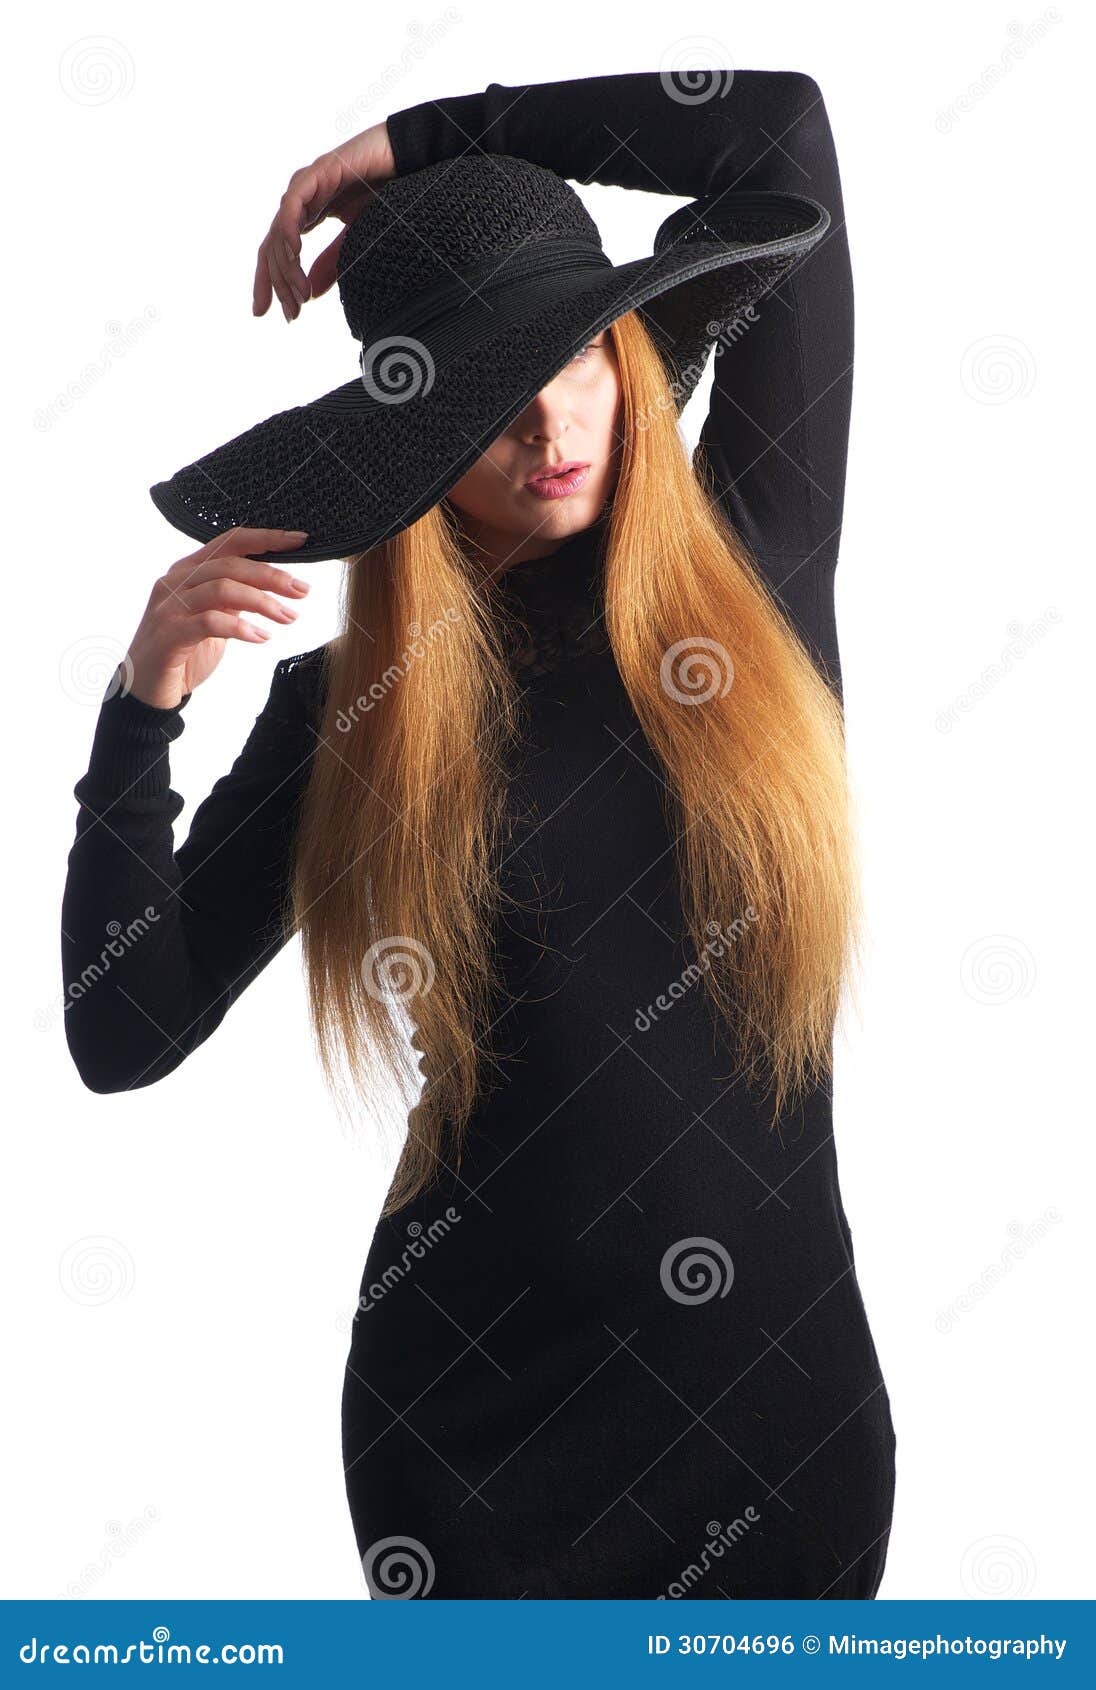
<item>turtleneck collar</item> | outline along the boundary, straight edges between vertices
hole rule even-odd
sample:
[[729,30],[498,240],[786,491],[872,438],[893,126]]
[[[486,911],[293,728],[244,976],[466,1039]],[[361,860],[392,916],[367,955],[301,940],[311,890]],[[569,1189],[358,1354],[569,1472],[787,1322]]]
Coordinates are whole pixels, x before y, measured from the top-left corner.
[[607,649],[608,643],[600,595],[603,545],[609,523],[605,512],[592,524],[568,537],[553,553],[543,557],[525,559],[506,570],[492,586],[512,660],[527,679],[548,674],[567,659]]
[[600,571],[602,546],[608,530],[608,515],[603,511],[593,523],[571,535],[552,553],[541,557],[531,557],[509,566],[493,584],[493,590],[505,598],[526,600],[531,596],[538,601],[570,596],[576,590],[593,589]]

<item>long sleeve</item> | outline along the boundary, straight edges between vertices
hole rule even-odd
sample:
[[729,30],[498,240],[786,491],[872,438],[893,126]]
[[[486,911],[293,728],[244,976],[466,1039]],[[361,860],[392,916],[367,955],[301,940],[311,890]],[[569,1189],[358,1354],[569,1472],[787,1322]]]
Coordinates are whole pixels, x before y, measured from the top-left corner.
[[[822,96],[813,78],[797,72],[708,71],[711,98],[692,98],[685,87],[670,89],[659,71],[511,86],[491,83],[483,92],[423,102],[392,114],[386,122],[399,173],[474,150],[522,155],[568,179],[696,198],[698,214],[718,230],[719,201],[734,190],[764,190],[802,194],[823,204],[831,217],[826,236],[758,306],[746,332],[717,344],[709,411],[700,435],[697,466],[839,688],[840,678],[833,610],[833,581],[842,521],[852,388],[853,288],[836,151]],[[707,315],[718,319],[717,277]]]
[[80,806],[62,901],[62,953],[66,1036],[72,1059],[88,1089],[105,1093],[146,1086],[170,1073],[215,1030],[237,997],[278,952],[291,934],[286,900],[296,809],[305,787],[316,740],[314,706],[293,672],[303,658],[289,658],[276,665],[268,698],[236,760],[195,811],[186,841],[176,853],[172,827],[185,801],[170,785],[169,747],[183,733],[186,698],[175,709],[159,709],[121,692],[106,696],[100,707],[87,771],[73,789]]

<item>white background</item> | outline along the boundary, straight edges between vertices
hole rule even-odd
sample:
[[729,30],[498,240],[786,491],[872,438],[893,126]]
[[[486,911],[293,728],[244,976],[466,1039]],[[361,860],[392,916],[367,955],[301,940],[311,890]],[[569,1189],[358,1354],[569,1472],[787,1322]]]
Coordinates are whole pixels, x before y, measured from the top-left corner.
[[[255,252],[293,169],[389,113],[438,94],[683,63],[808,71],[821,86],[839,150],[856,289],[855,409],[837,602],[851,761],[860,821],[872,949],[837,1057],[835,1117],[843,1192],[898,1436],[898,1501],[882,1597],[1078,1597],[1092,1593],[1090,1334],[1092,1213],[1091,590],[1091,271],[1090,32],[1080,6],[922,5],[914,13],[792,3],[569,12],[559,28],[503,5],[235,8],[194,0],[181,13],[135,5],[53,6],[27,26],[6,78],[6,386],[15,471],[7,501],[7,1120],[3,1226],[6,1341],[4,1595],[24,1597],[356,1597],[365,1595],[343,1488],[339,1415],[347,1320],[393,1159],[367,1120],[353,1141],[341,1133],[310,1044],[298,945],[288,946],[205,1046],[158,1086],[115,1097],[88,1093],[68,1058],[60,1015],[59,908],[76,804],[105,677],[138,623],[154,576],[195,546],[162,521],[146,488],[262,417],[339,385],[357,363],[334,292],[287,326],[276,303],[264,320],[250,315]],[[314,588],[295,629],[275,628],[267,650],[237,644],[189,705],[171,776],[188,801],[176,834],[244,740],[278,659],[333,634],[338,564],[307,566]],[[581,190],[616,261],[643,255],[674,200],[595,187]],[[703,419],[711,370],[684,418],[691,444]],[[309,260],[336,230],[330,223],[305,242]]]

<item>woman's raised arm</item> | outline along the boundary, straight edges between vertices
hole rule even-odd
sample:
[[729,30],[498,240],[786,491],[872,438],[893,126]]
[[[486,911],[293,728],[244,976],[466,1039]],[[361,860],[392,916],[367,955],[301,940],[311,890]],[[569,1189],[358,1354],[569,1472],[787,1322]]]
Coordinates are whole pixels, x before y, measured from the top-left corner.
[[[475,149],[523,156],[569,179],[697,198],[706,223],[719,233],[720,206],[734,190],[763,190],[803,195],[825,206],[831,221],[825,237],[753,311],[716,340],[713,385],[698,448],[708,483],[757,558],[773,592],[782,600],[838,685],[840,681],[832,592],[842,521],[851,404],[854,330],[852,276],[836,150],[821,92],[813,78],[795,71],[714,70],[684,73],[640,72],[513,86],[491,83],[483,92],[427,101],[391,114],[386,125],[399,174]],[[674,338],[696,341],[681,348],[686,359],[704,348],[706,325],[672,323]],[[719,321],[719,273],[715,273],[702,314]],[[659,301],[648,308],[659,319]]]

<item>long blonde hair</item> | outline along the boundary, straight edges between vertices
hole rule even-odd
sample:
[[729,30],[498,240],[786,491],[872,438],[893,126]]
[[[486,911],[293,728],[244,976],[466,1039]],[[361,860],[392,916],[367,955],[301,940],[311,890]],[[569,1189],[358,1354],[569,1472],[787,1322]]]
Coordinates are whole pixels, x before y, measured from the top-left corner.
[[[389,541],[346,562],[342,631],[327,649],[328,685],[319,741],[298,821],[290,894],[292,922],[302,935],[311,1022],[326,1080],[340,1104],[371,1097],[385,1075],[412,1086],[420,1075],[407,1035],[411,1021],[426,1075],[384,1208],[390,1215],[428,1186],[440,1168],[458,1166],[463,1132],[494,1058],[489,1019],[498,1009],[492,926],[500,904],[498,857],[505,824],[503,754],[517,732],[517,683],[501,640],[498,615],[443,502]],[[620,472],[608,515],[603,571],[606,630],[624,687],[666,780],[665,799],[690,947],[698,955],[713,1014],[733,1033],[744,1083],[772,1091],[774,1126],[789,1103],[829,1074],[834,1021],[859,948],[860,904],[840,702],[686,456],[662,360],[634,311],[611,324],[624,398]],[[734,943],[713,945],[711,935],[731,929]]]

